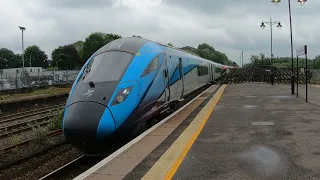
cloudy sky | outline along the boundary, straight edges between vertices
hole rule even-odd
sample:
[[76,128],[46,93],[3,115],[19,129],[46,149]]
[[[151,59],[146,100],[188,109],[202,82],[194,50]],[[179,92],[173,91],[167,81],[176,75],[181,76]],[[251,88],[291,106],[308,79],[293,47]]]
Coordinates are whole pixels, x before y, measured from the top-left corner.
[[[178,47],[187,46],[195,47],[201,43],[208,43],[216,49],[226,53],[230,60],[239,62],[241,49],[244,49],[244,61],[249,62],[250,55],[261,53],[270,54],[270,26],[263,30],[259,27],[262,21],[267,21],[271,18],[275,21],[281,21],[283,28],[279,31],[275,26],[273,30],[274,52],[275,56],[291,56],[288,2],[284,0],[276,6],[268,0],[0,0],[0,48],[5,47],[10,49],[17,53],[21,53],[21,32],[17,26],[25,26],[26,30],[24,33],[25,47],[36,44],[51,57],[51,53],[57,46],[72,43],[78,40],[84,40],[92,32],[96,31],[119,34],[123,37],[138,35],[148,39],[165,43],[171,43]],[[298,46],[305,44],[309,45],[309,57],[312,58],[320,53],[320,29],[319,18],[320,0],[309,0],[303,7],[294,0],[291,0],[292,12],[294,50]]]

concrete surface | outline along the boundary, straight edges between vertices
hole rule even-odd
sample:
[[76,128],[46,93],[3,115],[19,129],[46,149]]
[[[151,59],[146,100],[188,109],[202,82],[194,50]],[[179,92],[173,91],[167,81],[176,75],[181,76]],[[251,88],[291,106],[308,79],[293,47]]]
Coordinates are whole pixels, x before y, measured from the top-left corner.
[[189,115],[186,117],[180,117],[184,119],[183,120],[179,126],[165,139],[162,143],[147,156],[144,158],[142,162],[138,165],[129,173],[123,178],[126,180],[130,180],[134,179],[139,180],[143,178],[146,174],[161,157],[187,128],[193,120],[205,106],[214,95],[213,91],[207,91],[209,92],[205,93],[194,102],[201,101],[201,104],[191,111],[189,109]]
[[[318,85],[310,85],[309,83],[308,88],[308,103],[310,103],[312,104],[320,107],[320,86]],[[299,84],[298,89],[298,97],[304,100],[305,102],[306,98],[306,85],[304,84]],[[287,92],[291,94],[291,85],[289,84],[276,84],[274,85],[278,88],[280,88]],[[297,90],[297,86],[295,83],[295,95],[296,97]]]
[[[304,99],[295,97],[290,95],[290,86],[288,91],[280,85],[271,86],[270,84],[232,84],[227,86],[224,93],[211,115],[208,121],[174,176],[173,179],[215,179],[219,180],[236,179],[238,180],[247,179],[253,180],[258,179],[295,179],[299,180],[310,179],[320,179],[320,111],[319,106],[309,103],[305,103]],[[313,94],[319,96],[317,95],[315,90]]]

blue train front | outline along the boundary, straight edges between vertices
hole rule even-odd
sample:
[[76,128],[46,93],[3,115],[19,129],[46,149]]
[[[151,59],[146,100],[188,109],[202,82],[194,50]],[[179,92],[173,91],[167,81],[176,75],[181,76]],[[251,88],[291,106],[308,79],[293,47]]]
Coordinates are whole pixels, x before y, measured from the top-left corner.
[[152,88],[151,84],[156,81],[163,81],[164,76],[160,75],[156,77],[162,63],[162,59],[158,54],[163,50],[157,44],[140,38],[125,38],[116,40],[108,44],[101,48],[90,57],[79,73],[70,92],[66,106],[63,119],[63,126],[64,134],[67,140],[80,149],[86,154],[99,154],[104,152],[112,143],[116,142],[116,138],[118,137],[131,135],[139,126],[138,125],[142,118],[147,118],[147,112],[158,103],[160,108],[162,103],[159,97],[164,93],[164,86],[153,87],[152,93],[145,93]]

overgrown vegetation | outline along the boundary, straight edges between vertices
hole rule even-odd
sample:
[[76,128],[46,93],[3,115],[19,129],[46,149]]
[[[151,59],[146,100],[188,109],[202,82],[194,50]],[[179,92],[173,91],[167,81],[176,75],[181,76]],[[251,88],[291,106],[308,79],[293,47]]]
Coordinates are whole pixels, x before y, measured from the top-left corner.
[[310,83],[313,84],[319,85],[320,83],[320,77],[313,79],[310,80]]
[[20,142],[20,138],[18,136],[14,135],[11,137],[11,145],[14,145],[19,143]]
[[62,128],[62,125],[63,111],[64,113],[63,109],[59,109],[56,113],[55,111],[55,114],[48,126],[47,125],[48,131],[50,131],[57,130]]
[[21,97],[33,96],[40,95],[44,95],[48,94],[53,95],[57,94],[66,93],[70,91],[70,88],[63,88],[53,87],[49,87],[49,88],[37,90],[34,91],[29,93],[18,94],[6,95],[2,95],[0,96],[0,100],[4,100],[13,99]]
[[[211,60],[211,61],[222,64],[227,65],[234,66],[234,65],[238,66],[237,64],[229,59],[226,54],[217,50],[208,44],[204,43],[200,44],[199,44],[197,48],[195,48],[188,46],[181,48],[180,49],[197,55],[205,59]],[[172,45],[171,43],[170,45]]]
[[58,109],[55,113],[53,117],[51,118],[49,123],[47,126],[43,127],[41,127],[38,123],[36,127],[33,127],[33,134],[35,138],[36,142],[42,144],[46,142],[46,135],[50,132],[56,130],[58,130],[62,128],[62,123],[63,111],[64,113],[63,109]]
[[47,133],[48,133],[48,129],[44,127],[42,127],[38,124],[37,123],[37,127],[33,127],[33,132],[35,139],[36,143],[44,144],[43,143],[45,142]]
[[[270,57],[268,57],[263,53],[259,53],[259,55],[251,55],[250,59],[250,63],[243,65],[246,66],[255,66],[266,67],[270,67],[272,64],[270,60]],[[273,66],[279,68],[292,68],[292,58],[290,57],[274,57],[273,60],[274,61]],[[308,68],[313,69],[320,69],[320,56],[317,56],[313,59],[308,59]],[[300,57],[298,63],[299,68],[305,68],[305,61],[304,57]],[[293,63],[293,66],[295,70],[297,66],[297,60],[295,56]]]

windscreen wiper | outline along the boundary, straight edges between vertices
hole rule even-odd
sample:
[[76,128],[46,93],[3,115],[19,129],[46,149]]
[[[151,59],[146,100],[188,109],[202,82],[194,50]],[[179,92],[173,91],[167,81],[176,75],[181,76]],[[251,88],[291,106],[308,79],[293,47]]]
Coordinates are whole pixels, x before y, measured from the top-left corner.
[[91,70],[91,66],[89,69],[87,65],[88,70],[87,68],[85,71],[85,73],[82,79],[83,81],[86,77],[87,78],[89,82],[89,86],[92,88],[96,87],[95,86],[95,83],[94,85],[93,81],[90,80],[89,75],[89,74]]

